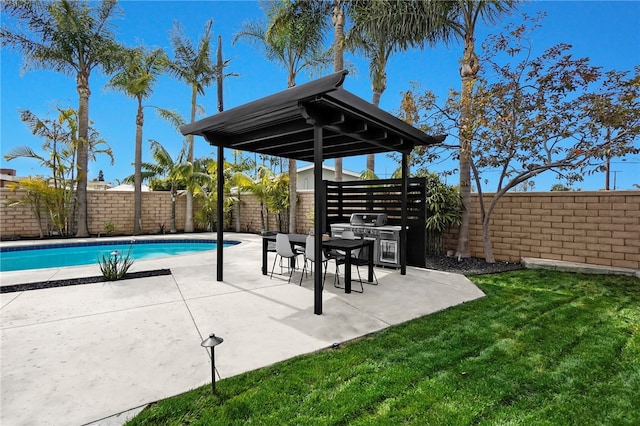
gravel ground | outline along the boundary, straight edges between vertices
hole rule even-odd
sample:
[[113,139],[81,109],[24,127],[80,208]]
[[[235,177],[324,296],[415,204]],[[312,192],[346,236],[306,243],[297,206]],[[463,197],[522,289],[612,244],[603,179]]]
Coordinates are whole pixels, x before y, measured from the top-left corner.
[[[0,288],[0,293],[7,293],[59,287],[106,282],[107,280],[102,276],[93,276],[91,277],[77,278],[73,279],[57,280],[12,285],[2,286]],[[170,275],[172,272],[168,269],[159,269],[157,270],[145,271],[129,273],[125,274],[124,279],[144,278],[149,277],[165,275]]]
[[474,275],[498,273],[515,270],[523,269],[522,263],[503,262],[487,263],[484,259],[476,258],[463,258],[459,260],[455,257],[428,255],[426,257],[426,268],[442,271],[460,273],[464,275]]

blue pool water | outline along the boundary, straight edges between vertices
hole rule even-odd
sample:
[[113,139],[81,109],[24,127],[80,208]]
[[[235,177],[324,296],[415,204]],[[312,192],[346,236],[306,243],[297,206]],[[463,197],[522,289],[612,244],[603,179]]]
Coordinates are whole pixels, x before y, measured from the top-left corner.
[[[131,257],[136,260],[147,259],[192,253],[216,249],[216,240],[157,240],[153,241],[136,241],[132,244],[128,241],[112,241],[106,242],[47,245],[24,247],[6,247],[0,248],[0,272],[21,270],[97,264],[103,255],[109,255],[116,250],[125,256],[131,246]],[[224,247],[239,243],[234,241],[225,241]]]

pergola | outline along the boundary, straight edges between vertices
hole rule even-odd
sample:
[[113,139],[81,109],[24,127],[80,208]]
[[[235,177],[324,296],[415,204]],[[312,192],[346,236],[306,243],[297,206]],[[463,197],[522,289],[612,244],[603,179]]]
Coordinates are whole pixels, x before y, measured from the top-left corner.
[[[217,154],[218,170],[224,170],[224,148],[239,150],[305,161],[314,162],[314,183],[315,187],[314,206],[315,212],[323,211],[325,203],[322,187],[322,162],[326,159],[387,152],[402,152],[402,172],[403,186],[401,235],[400,239],[401,255],[401,274],[406,274],[406,200],[408,169],[407,155],[418,145],[431,145],[443,142],[447,135],[430,136],[342,88],[347,71],[342,71],[208,117],[180,128],[183,135],[199,135],[218,148]],[[217,281],[223,281],[223,230],[219,224],[217,233]],[[314,314],[322,314],[322,274],[314,274]],[[315,236],[324,233],[323,215],[316,213],[314,221]],[[218,223],[223,224],[223,197],[219,195],[217,209]],[[217,186],[218,194],[223,194],[224,182],[223,173],[218,173]],[[320,254],[322,247],[321,238],[315,238],[315,252]],[[321,257],[315,257],[315,271],[322,271]]]

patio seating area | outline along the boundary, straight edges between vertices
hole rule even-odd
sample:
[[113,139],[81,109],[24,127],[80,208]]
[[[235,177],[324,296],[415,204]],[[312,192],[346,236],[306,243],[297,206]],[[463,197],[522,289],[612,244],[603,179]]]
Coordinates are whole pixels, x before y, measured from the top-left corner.
[[[288,283],[288,274],[269,276],[262,275],[262,239],[258,234],[225,234],[225,239],[239,240],[241,244],[225,249],[225,279],[216,282],[215,255],[210,252],[135,262],[131,272],[169,267],[173,275],[5,294],[0,294],[2,334],[2,409],[0,424],[83,424],[93,422],[210,383],[210,358],[200,343],[212,332],[225,339],[216,349],[216,366],[222,379],[375,332],[394,325],[481,297],[483,293],[463,276],[409,267],[404,277],[395,269],[375,268],[379,286],[367,286],[365,293],[347,293],[331,285],[325,286],[323,294],[324,313],[314,316],[313,280],[304,279],[299,287],[299,276]],[[99,275],[98,265],[26,273],[2,273],[2,285],[84,276]],[[275,254],[269,253],[269,267]],[[125,421],[122,415],[113,424]],[[210,232],[201,238],[211,238]]]

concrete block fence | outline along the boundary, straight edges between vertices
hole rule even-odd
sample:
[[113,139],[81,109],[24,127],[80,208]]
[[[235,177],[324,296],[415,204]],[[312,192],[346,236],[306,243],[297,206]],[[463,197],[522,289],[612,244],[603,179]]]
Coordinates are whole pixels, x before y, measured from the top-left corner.
[[[516,262],[525,257],[556,260],[635,269],[640,269],[640,191],[575,192],[574,191],[536,193],[520,192],[510,193],[504,196],[492,214],[491,229],[491,238],[495,259]],[[482,228],[477,194],[473,194],[472,212],[470,226],[470,248],[472,257],[483,257]],[[457,232],[451,232],[445,242],[448,249],[456,250]],[[485,205],[489,203],[492,194],[486,194]]]
[[[106,235],[105,225],[109,222],[115,224],[115,235],[132,235],[134,227],[134,193],[129,191],[88,191],[88,227],[91,235]],[[0,188],[0,237],[5,239],[17,236],[21,238],[39,238],[38,224],[30,205],[24,204],[8,207],[5,202],[8,199],[15,199],[23,195],[19,192],[13,192],[7,189]],[[169,192],[142,192],[142,217],[143,233],[148,234],[160,233],[162,225],[167,233],[170,229],[171,207],[171,197]],[[176,226],[178,231],[183,231],[186,211],[186,197],[177,197],[176,208]]]
[[[617,267],[640,269],[640,191],[567,192],[516,192],[505,195],[498,204],[492,216],[491,232],[495,259],[517,262],[524,257],[550,259]],[[115,222],[117,234],[131,234],[133,230],[133,192],[89,191],[89,228],[91,235],[104,234],[104,225],[109,221]],[[38,238],[37,222],[28,205],[9,207],[3,202],[8,198],[15,198],[16,194],[0,188],[0,235],[3,239],[16,235],[22,238]],[[143,192],[143,233],[159,233],[162,224],[168,233],[170,225],[171,200],[169,192]],[[250,194],[242,194],[240,206],[233,209],[231,229],[241,232],[261,232],[260,203]],[[472,210],[470,229],[470,246],[472,257],[483,257],[482,230],[477,194],[472,194]],[[299,191],[297,212],[298,232],[307,233],[313,225],[313,191]],[[176,223],[178,231],[183,231],[186,203],[184,196],[177,199]],[[447,249],[455,251],[457,234],[454,230],[446,236],[445,243]],[[270,228],[276,230],[275,216],[270,215]],[[485,194],[487,205],[492,194]]]

